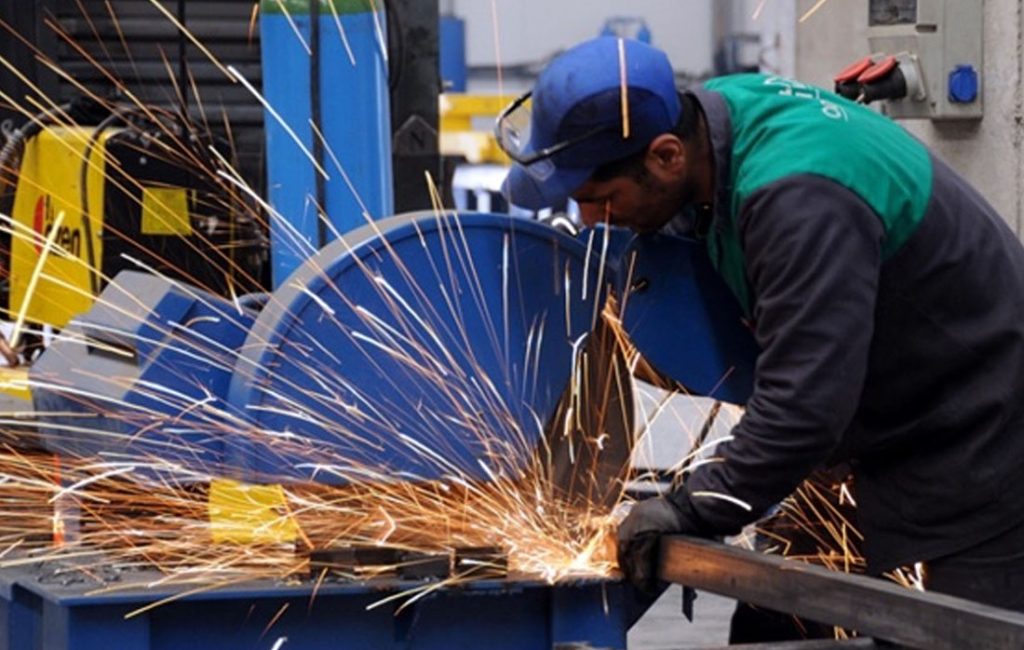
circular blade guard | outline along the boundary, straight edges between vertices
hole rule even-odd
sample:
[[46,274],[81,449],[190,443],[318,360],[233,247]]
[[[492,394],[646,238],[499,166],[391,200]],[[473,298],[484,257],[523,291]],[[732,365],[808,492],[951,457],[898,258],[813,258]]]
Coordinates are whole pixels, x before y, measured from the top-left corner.
[[574,353],[592,327],[600,300],[597,264],[585,264],[586,246],[539,223],[497,215],[442,215],[419,213],[388,218],[340,238],[309,260],[273,295],[250,332],[232,380],[229,400],[250,431],[227,455],[246,480],[313,479],[334,484],[363,480],[426,480],[453,476],[465,479],[515,477],[532,458],[571,376]]

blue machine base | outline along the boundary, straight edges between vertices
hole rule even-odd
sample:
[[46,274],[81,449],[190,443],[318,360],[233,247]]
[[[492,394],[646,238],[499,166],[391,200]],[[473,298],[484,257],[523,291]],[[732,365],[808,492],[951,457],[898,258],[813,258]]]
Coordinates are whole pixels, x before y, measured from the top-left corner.
[[[265,649],[426,650],[551,650],[563,647],[587,647],[620,650],[626,648],[626,631],[631,623],[630,592],[623,583],[593,580],[572,585],[550,586],[542,583],[493,580],[475,582],[463,587],[439,589],[399,611],[403,598],[368,610],[371,605],[396,592],[426,586],[421,582],[325,583],[316,592],[309,580],[301,585],[260,582],[190,594],[126,619],[126,614],[190,588],[130,589],[113,582],[125,590],[96,596],[103,584],[83,579],[81,572],[59,572],[54,565],[24,567],[0,571],[0,649],[37,650],[181,650]],[[144,584],[160,577],[156,574],[131,573],[120,576],[120,581]]]

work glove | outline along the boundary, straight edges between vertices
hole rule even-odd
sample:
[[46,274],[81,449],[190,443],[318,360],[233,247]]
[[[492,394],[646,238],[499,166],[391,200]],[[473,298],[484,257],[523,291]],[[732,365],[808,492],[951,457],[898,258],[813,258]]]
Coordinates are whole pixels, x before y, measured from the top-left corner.
[[617,541],[618,562],[621,570],[637,589],[646,594],[656,594],[663,589],[657,574],[659,540],[662,535],[695,532],[691,523],[676,503],[666,497],[655,497],[636,503],[618,528]]

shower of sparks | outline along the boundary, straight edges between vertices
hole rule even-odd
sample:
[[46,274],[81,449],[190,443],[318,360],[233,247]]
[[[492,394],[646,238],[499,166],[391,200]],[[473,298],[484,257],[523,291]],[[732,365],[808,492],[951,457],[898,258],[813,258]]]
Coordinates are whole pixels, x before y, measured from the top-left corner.
[[[90,391],[68,388],[61,377],[38,379],[31,388],[60,392],[81,407],[70,413],[0,413],[0,566],[68,563],[85,574],[100,563],[140,577],[97,588],[97,592],[186,584],[185,594],[254,579],[310,579],[309,553],[316,549],[381,544],[424,553],[449,553],[456,547],[497,546],[507,554],[511,574],[551,582],[615,575],[613,538],[619,504],[627,500],[625,475],[613,485],[590,485],[599,454],[611,445],[610,434],[600,428],[587,439],[575,436],[587,417],[630,399],[651,400],[631,377],[645,365],[621,328],[614,299],[590,314],[591,323],[603,323],[626,362],[607,369],[598,386],[590,336],[572,340],[574,367],[561,429],[580,489],[568,500],[552,481],[554,449],[544,421],[520,424],[496,384],[514,384],[524,399],[537,390],[540,359],[562,332],[548,331],[546,316],[514,324],[515,262],[509,260],[514,237],[503,242],[501,315],[483,314],[484,327],[472,337],[504,359],[503,377],[488,377],[470,346],[464,309],[486,312],[474,257],[458,222],[441,208],[440,194],[429,178],[444,250],[425,277],[416,277],[386,242],[380,256],[394,262],[395,276],[384,278],[363,266],[380,306],[353,304],[341,287],[331,286],[332,295],[359,317],[358,330],[339,323],[334,309],[315,296],[325,322],[337,324],[337,339],[358,343],[370,364],[383,353],[401,372],[389,385],[361,386],[330,370],[331,342],[298,336],[275,365],[292,364],[303,378],[245,412],[229,409],[211,396],[198,400],[187,376],[174,385],[134,385],[151,406],[145,407],[104,396],[133,386],[128,376],[103,376],[86,367],[71,370],[92,380]],[[805,482],[758,531],[782,555],[844,571],[862,571],[861,537],[851,521],[848,482]],[[122,80],[109,76],[125,102],[91,96],[115,115],[146,121],[163,137],[150,143],[161,156],[194,170],[215,188],[206,208],[234,214],[264,232],[270,219],[287,224],[245,181],[228,156],[212,146],[195,146],[193,135],[210,130],[206,123],[179,128],[182,115],[137,101]],[[239,296],[259,289],[259,282],[238,262],[234,248],[209,240],[192,251],[199,258],[220,263],[229,275],[227,309],[195,296],[216,315],[183,323],[159,321],[145,345],[165,345],[201,365],[229,370],[252,362],[245,354],[201,337],[195,328],[214,318],[240,326],[245,313]],[[570,330],[570,300],[601,295],[608,237],[597,246],[593,231],[581,278],[561,267],[550,287],[564,298],[565,330]],[[208,450],[219,443],[229,453],[250,454],[268,465],[285,464],[304,477],[256,476],[261,486],[233,485]],[[106,450],[98,455],[58,458],[38,451],[42,442],[24,424],[35,417],[49,421],[49,433],[105,442]],[[65,110],[28,83],[32,96],[1,98],[26,118],[54,127],[74,126]],[[298,143],[296,134],[275,111],[233,65],[222,62],[158,2],[152,3],[231,81],[248,90]],[[670,470],[678,478],[704,463],[715,462],[714,447],[731,439],[723,434],[699,440],[694,449]],[[57,343],[79,342],[112,357],[135,354],[103,340],[103,332],[67,332],[57,335]],[[483,451],[475,468],[452,459],[453,433]],[[141,270],[170,274],[210,292],[188,271],[124,256]],[[429,471],[429,479],[367,459],[369,449]],[[470,570],[395,597],[412,599],[474,577]],[[0,229],[14,240],[39,245],[40,236],[5,217]],[[42,259],[37,277],[69,294],[93,295],[46,270]],[[666,400],[656,400],[637,436],[661,416],[683,419]],[[276,431],[254,425],[255,418],[268,412],[288,418],[295,426]],[[510,349],[509,332],[521,326],[527,330],[525,350]],[[343,166],[324,140],[326,157],[354,193]],[[440,285],[441,304],[429,303],[419,286]],[[312,252],[296,231],[291,245],[305,257]],[[36,50],[34,54],[72,85],[77,83]],[[428,411],[419,392],[433,396],[444,409]],[[895,576],[907,584],[921,583],[919,571]],[[304,425],[327,432],[321,439],[301,435]],[[116,181],[120,191],[141,189],[135,180]],[[124,328],[131,329],[139,315],[125,308]],[[128,236],[105,223],[105,234],[124,241]],[[60,299],[37,291],[32,300],[53,302]],[[493,29],[498,42],[497,6],[492,0]],[[314,593],[327,577],[326,570],[313,579]],[[189,79],[193,100],[200,100],[195,78]],[[395,289],[400,281],[414,288],[405,295]],[[591,265],[598,265],[598,285],[591,282]],[[18,169],[2,168],[1,184]],[[351,65],[356,63],[339,21]],[[623,129],[628,129],[628,107],[623,103]],[[269,635],[284,608],[265,627]],[[377,227],[363,206],[369,228]],[[122,49],[129,48],[117,25]],[[352,578],[373,577],[373,569]],[[421,436],[406,434],[414,424]],[[44,246],[51,248],[56,226]],[[805,21],[823,0],[799,19]]]
[[[551,469],[534,445],[545,423],[527,420],[534,430],[521,430],[494,381],[476,362],[468,334],[458,331],[469,308],[482,313],[483,331],[475,333],[511,364],[502,382],[518,382],[524,397],[537,390],[537,367],[545,354],[544,317],[530,322],[526,354],[509,348],[509,332],[519,314],[510,297],[519,281],[505,252],[505,305],[500,315],[487,314],[474,257],[459,223],[438,209],[445,244],[442,257],[431,260],[435,277],[416,278],[400,259],[392,259],[399,273],[386,279],[363,267],[380,299],[377,307],[351,303],[340,286],[329,290],[359,321],[351,330],[319,295],[309,296],[328,322],[337,322],[337,336],[360,344],[370,364],[383,353],[404,376],[393,378],[391,386],[363,387],[332,373],[330,344],[300,336],[288,343],[295,355],[272,363],[293,363],[306,379],[272,395],[247,413],[229,410],[181,376],[175,385],[146,384],[76,366],[71,372],[90,381],[69,386],[67,377],[35,377],[33,390],[58,393],[79,406],[71,412],[43,415],[50,434],[82,437],[106,449],[98,455],[55,457],[23,450],[41,442],[19,427],[14,413],[4,419],[0,455],[1,564],[95,560],[150,576],[148,586],[189,585],[202,589],[249,579],[307,576],[311,550],[358,544],[380,544],[429,552],[449,552],[457,546],[498,546],[506,552],[513,574],[550,581],[610,575],[616,563],[607,541],[616,523],[607,504],[564,500],[551,481]],[[137,115],[163,136],[159,154],[193,168],[220,191],[210,198],[265,229],[271,210],[218,149],[191,147],[172,115],[142,102],[116,104],[91,96],[114,113]],[[199,327],[219,322],[239,324],[245,313],[238,296],[259,286],[209,241],[195,254],[217,258],[237,274],[225,308],[179,284],[214,313],[186,322],[156,321],[149,337],[130,335],[131,345],[165,346],[202,366],[227,371],[250,362],[242,354],[199,335]],[[223,487],[225,470],[208,450],[213,442],[260,457],[269,465],[285,463],[307,478],[256,476],[256,482],[280,486],[270,497],[257,486]],[[70,328],[56,337],[58,344],[86,345],[130,362],[136,353],[106,342],[124,339],[124,332],[94,328],[87,334]],[[70,117],[36,89],[34,98],[3,98],[29,120],[47,105],[46,127],[73,126]],[[483,450],[476,471],[451,458],[451,431]],[[439,478],[425,479],[366,458],[367,448],[389,453]],[[38,279],[70,295],[92,298],[92,292],[50,272],[42,260]],[[109,309],[122,309],[123,329],[130,333],[139,318],[132,295],[119,303],[96,300]],[[272,108],[232,64],[213,61],[227,79],[245,88],[273,114]],[[419,290],[401,291],[400,283],[441,283],[443,304],[430,304]],[[295,423],[295,429],[269,430],[253,424],[261,414],[277,414]],[[156,275],[172,270],[132,254],[123,261]],[[563,295],[567,306],[583,285],[566,270]],[[110,397],[131,388],[150,402],[147,408]],[[3,228],[15,241],[39,236],[8,220]],[[441,411],[420,410],[420,389],[439,397]],[[326,158],[347,183],[347,174],[325,141]],[[106,78],[128,98],[130,86],[110,72]],[[327,432],[319,439],[302,435],[304,425]],[[390,440],[375,439],[371,430],[394,432]],[[196,80],[189,79],[194,100],[200,102]],[[158,7],[180,31],[187,27]],[[422,432],[415,438],[404,433],[414,424]],[[474,579],[471,571],[444,582]],[[444,286],[453,277],[463,278],[460,286]],[[58,299],[40,291],[33,300]],[[120,235],[112,224],[104,224],[110,236]],[[307,244],[291,232],[296,249]],[[118,26],[122,48],[129,46]],[[471,297],[459,304],[459,292]]]

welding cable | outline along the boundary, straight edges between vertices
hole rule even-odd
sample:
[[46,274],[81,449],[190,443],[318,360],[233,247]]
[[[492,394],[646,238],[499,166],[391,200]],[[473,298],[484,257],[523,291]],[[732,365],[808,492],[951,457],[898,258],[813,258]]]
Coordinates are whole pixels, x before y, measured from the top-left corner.
[[17,176],[17,169],[20,165],[20,160],[25,144],[49,125],[71,123],[79,124],[102,120],[109,112],[103,105],[88,97],[79,97],[31,116],[25,124],[17,128],[11,128],[8,120],[4,124],[3,133],[6,139],[0,151],[0,196],[4,194],[6,183],[15,184]]
[[19,163],[20,152],[27,137],[23,129],[12,129],[3,133],[6,137],[4,145],[0,150],[0,196],[5,192],[7,185],[15,185],[17,174],[15,168]]
[[65,114],[72,109],[73,103],[69,102],[39,113],[32,117],[21,127],[5,131],[6,140],[4,146],[0,150],[0,196],[5,190],[7,184],[15,184],[17,175],[17,168],[20,164],[20,159],[26,142],[37,135],[48,125],[57,123],[58,117]]
[[80,169],[80,199],[83,233],[86,245],[87,257],[87,265],[89,272],[90,288],[94,296],[98,296],[100,292],[100,282],[98,268],[96,264],[96,255],[93,243],[88,192],[88,183],[92,151],[104,132],[116,124],[121,123],[127,123],[127,117],[134,109],[130,107],[114,107],[110,115],[101,121],[96,127],[89,139],[83,152],[83,160]]
[[93,244],[88,189],[88,184],[91,154],[105,131],[117,124],[131,124],[130,118],[134,115],[147,122],[154,121],[150,116],[152,112],[143,107],[128,105],[115,105],[110,108],[109,115],[99,122],[90,137],[83,152],[82,163],[80,170],[80,200],[82,219],[83,233],[86,244],[87,262],[90,278],[90,287],[93,295],[100,295],[100,280],[95,251]]

